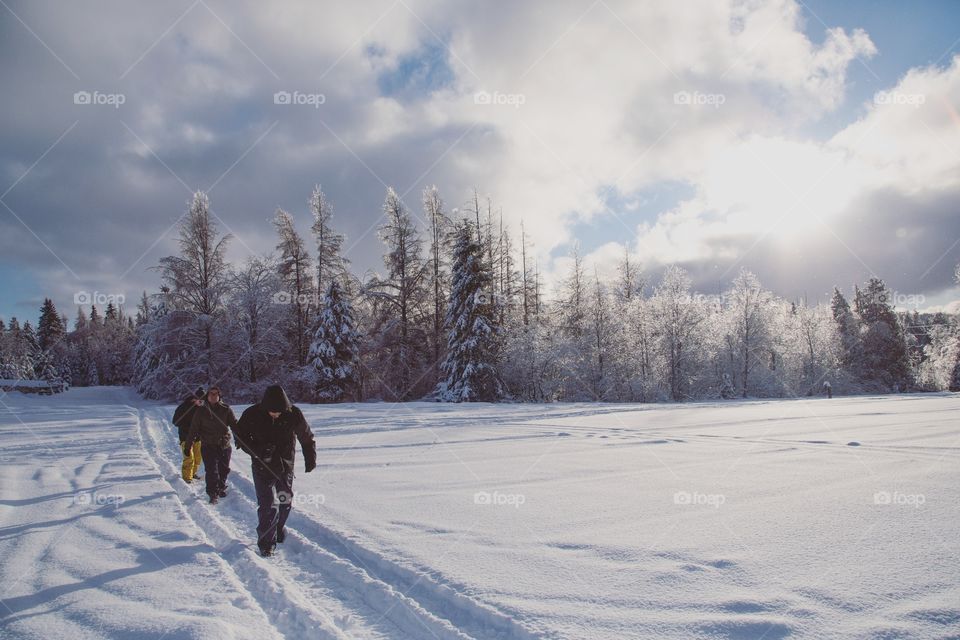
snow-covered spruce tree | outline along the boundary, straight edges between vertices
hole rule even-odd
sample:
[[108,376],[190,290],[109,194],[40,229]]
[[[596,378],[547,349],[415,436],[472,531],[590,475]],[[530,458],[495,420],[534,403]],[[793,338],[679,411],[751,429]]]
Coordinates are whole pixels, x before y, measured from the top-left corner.
[[48,298],[45,298],[41,308],[37,334],[39,345],[43,350],[51,350],[62,340],[66,333],[66,328],[52,301]]
[[831,304],[832,315],[840,338],[841,351],[840,358],[841,366],[845,373],[853,378],[857,373],[857,365],[861,356],[861,350],[859,328],[856,316],[853,313],[848,302],[839,289],[835,286]]
[[323,403],[358,400],[360,335],[356,328],[351,301],[337,279],[329,283],[319,314],[316,331],[310,348],[308,366],[312,369],[314,401]]
[[495,322],[497,316],[496,297],[490,294],[493,285],[489,266],[485,263],[481,244],[477,242],[475,229],[465,220],[458,223],[455,232],[452,262],[451,288],[445,323],[448,334],[447,353],[442,369],[444,378],[437,386],[437,397],[444,401],[495,401],[503,396],[503,388],[497,368],[500,345],[500,332]]
[[855,306],[861,325],[861,339],[862,353],[858,366],[861,379],[879,385],[884,390],[904,391],[911,385],[909,361],[902,328],[892,305],[890,293],[883,281],[877,278],[871,278],[864,290],[858,290]]

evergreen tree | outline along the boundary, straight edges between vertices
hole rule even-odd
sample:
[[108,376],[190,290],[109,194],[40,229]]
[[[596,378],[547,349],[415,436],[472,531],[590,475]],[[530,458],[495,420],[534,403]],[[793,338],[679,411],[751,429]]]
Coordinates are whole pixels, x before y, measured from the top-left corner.
[[319,316],[316,330],[310,350],[309,363],[313,370],[314,378],[314,393],[315,401],[323,403],[357,399],[359,382],[359,370],[358,365],[360,346],[360,333],[356,330],[352,306],[338,280],[334,279],[329,284]]
[[901,325],[890,301],[890,294],[883,281],[877,278],[870,278],[865,289],[857,291],[856,306],[861,326],[861,357],[858,364],[861,378],[868,381],[875,381],[888,389],[903,390],[910,384],[910,368],[906,345]]
[[65,324],[56,309],[53,302],[49,298],[45,298],[41,308],[37,336],[40,347],[45,350],[50,350],[62,340],[66,332]]
[[274,225],[279,237],[277,248],[280,252],[278,267],[281,280],[288,294],[293,319],[290,326],[291,343],[296,363],[301,366],[305,364],[309,345],[307,337],[311,302],[314,297],[314,287],[311,271],[311,260],[302,238],[295,229],[292,217],[282,209],[277,209],[274,221]]
[[481,244],[475,240],[472,225],[466,221],[461,221],[456,228],[453,252],[451,289],[445,323],[448,334],[447,356],[443,364],[444,380],[438,385],[437,396],[444,401],[495,401],[504,394],[497,368],[500,336],[496,321],[495,297],[488,294],[493,285],[489,265],[485,263]]
[[413,219],[394,190],[389,188],[382,208],[386,220],[379,230],[381,238],[387,247],[384,263],[388,272],[386,278],[372,277],[366,285],[365,290],[374,307],[372,332],[378,357],[383,361],[377,368],[382,387],[390,396],[403,400],[407,400],[423,392],[424,362],[429,342],[425,325],[428,265],[422,258],[422,244]]
[[854,374],[855,366],[859,358],[859,329],[855,318],[847,301],[839,289],[835,287],[831,303],[831,311],[840,337],[841,351],[840,360],[842,368]]
[[316,185],[309,202],[310,209],[314,220],[311,228],[317,248],[317,274],[316,291],[319,293],[327,291],[331,280],[339,279],[344,286],[348,283],[347,273],[347,265],[349,261],[342,256],[342,247],[345,237],[341,234],[336,232],[332,227],[333,207],[326,198],[320,186]]

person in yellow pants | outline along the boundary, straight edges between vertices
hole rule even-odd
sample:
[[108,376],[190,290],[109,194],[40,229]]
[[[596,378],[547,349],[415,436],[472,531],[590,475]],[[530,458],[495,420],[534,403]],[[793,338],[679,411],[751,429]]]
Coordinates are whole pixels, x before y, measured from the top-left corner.
[[201,443],[195,440],[190,447],[184,442],[180,443],[183,459],[181,471],[184,481],[190,483],[194,479],[201,479],[202,475],[198,472],[202,461],[201,456]]
[[195,393],[187,396],[174,412],[173,422],[178,428],[178,434],[181,452],[183,456],[181,472],[184,481],[190,483],[195,479],[203,478],[198,472],[201,464],[201,446],[199,441],[192,442],[189,446],[186,442],[190,428],[193,415],[198,407],[202,405],[205,392],[203,388],[198,388]]

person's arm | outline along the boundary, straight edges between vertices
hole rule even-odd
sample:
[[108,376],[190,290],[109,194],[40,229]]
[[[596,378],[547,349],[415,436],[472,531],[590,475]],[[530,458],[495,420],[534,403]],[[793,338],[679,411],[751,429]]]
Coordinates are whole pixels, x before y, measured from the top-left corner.
[[251,407],[243,412],[233,431],[235,445],[253,458],[253,442],[251,425],[252,419]]
[[305,472],[310,473],[316,466],[316,460],[317,456],[315,439],[313,434],[300,409],[293,406],[294,418],[293,425],[296,436],[300,443],[304,458],[305,466]]
[[180,427],[180,422],[183,420],[186,409],[187,408],[185,403],[181,403],[176,409],[172,421],[175,426]]
[[199,439],[200,431],[200,424],[202,420],[201,415],[203,407],[197,407],[192,413],[188,435],[186,442],[188,446],[193,444],[193,442]]

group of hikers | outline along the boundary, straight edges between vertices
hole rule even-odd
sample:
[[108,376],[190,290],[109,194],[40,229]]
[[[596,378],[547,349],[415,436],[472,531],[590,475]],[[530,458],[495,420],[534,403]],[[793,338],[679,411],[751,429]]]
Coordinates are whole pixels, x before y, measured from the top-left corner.
[[[300,409],[292,404],[282,387],[275,385],[267,387],[260,402],[247,408],[238,421],[230,406],[222,400],[220,387],[199,388],[179,405],[174,413],[173,422],[177,427],[183,461],[181,471],[184,482],[204,479],[209,502],[214,505],[227,496],[227,485],[233,444],[251,457],[253,478],[258,505],[257,543],[262,556],[272,556],[277,543],[284,543],[285,525],[292,506],[296,440],[301,445],[307,474],[316,467],[316,447],[313,434]],[[205,475],[198,474],[201,460],[205,468]]]

